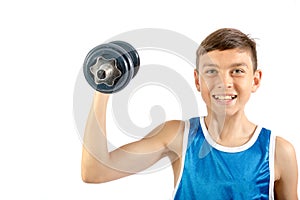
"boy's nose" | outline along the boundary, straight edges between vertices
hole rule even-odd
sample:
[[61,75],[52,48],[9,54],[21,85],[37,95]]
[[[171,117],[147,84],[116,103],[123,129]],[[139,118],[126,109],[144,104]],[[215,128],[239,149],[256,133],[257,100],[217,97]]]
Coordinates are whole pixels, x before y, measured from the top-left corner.
[[220,88],[232,88],[233,86],[233,81],[231,76],[229,75],[231,74],[220,74],[220,78],[219,76],[220,82],[218,86]]

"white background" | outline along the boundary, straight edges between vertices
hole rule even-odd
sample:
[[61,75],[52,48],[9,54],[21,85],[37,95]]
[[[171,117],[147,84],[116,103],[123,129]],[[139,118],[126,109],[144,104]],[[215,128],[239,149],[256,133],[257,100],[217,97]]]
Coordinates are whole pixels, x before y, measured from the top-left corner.
[[[299,4],[298,0],[266,1],[240,1],[236,0],[186,1],[93,1],[89,0],[81,1],[72,0],[62,1],[13,0],[0,2],[0,62],[1,66],[0,79],[1,102],[0,107],[1,126],[0,163],[0,199],[148,199],[165,200],[171,196],[173,185],[172,170],[168,168],[151,174],[134,176],[104,184],[92,185],[83,183],[80,176],[81,142],[73,118],[73,93],[76,80],[87,52],[93,47],[118,34],[140,28],[157,28],[168,29],[182,34],[199,43],[210,33],[218,28],[227,27],[235,27],[257,39],[259,59],[259,66],[264,72],[262,85],[258,92],[253,95],[247,110],[250,119],[273,130],[293,143],[300,159],[299,100],[299,44]],[[192,74],[187,78],[193,78]]]

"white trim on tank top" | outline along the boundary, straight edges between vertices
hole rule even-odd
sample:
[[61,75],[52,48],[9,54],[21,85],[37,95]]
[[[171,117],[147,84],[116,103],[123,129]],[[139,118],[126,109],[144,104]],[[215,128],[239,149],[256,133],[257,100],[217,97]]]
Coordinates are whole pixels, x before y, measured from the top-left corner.
[[200,122],[203,133],[206,140],[212,147],[220,151],[230,153],[235,153],[244,151],[250,148],[256,141],[260,133],[262,128],[259,126],[256,128],[253,135],[248,142],[240,146],[235,147],[231,147],[223,146],[214,141],[212,137],[210,135],[207,129],[205,124],[204,117],[200,117]]

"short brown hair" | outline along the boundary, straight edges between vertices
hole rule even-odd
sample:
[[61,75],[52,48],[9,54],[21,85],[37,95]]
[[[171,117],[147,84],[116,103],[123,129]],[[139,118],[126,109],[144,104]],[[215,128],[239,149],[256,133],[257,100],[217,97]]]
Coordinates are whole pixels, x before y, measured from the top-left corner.
[[218,30],[217,30],[206,37],[202,42],[199,47],[197,51],[197,57],[196,64],[197,64],[196,68],[198,69],[199,62],[200,56],[214,50],[218,50],[222,51],[225,50],[238,48],[241,49],[248,50],[251,52],[252,56],[253,70],[256,71],[257,67],[257,61],[256,42],[251,38],[250,37],[239,30],[231,28],[223,28]]

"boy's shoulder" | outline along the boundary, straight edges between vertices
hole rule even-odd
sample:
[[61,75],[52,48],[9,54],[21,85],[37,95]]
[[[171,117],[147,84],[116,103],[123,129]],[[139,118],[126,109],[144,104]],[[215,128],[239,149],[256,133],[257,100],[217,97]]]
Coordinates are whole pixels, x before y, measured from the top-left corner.
[[282,137],[278,136],[276,136],[276,152],[277,156],[275,156],[283,161],[290,161],[289,159],[295,156],[295,150],[292,144],[287,140]]
[[288,170],[291,166],[296,164],[296,153],[293,145],[287,140],[282,137],[278,136],[276,136],[275,147],[275,170],[277,171],[277,175],[275,178],[275,180],[279,180],[283,174],[284,171],[288,171],[287,168]]

